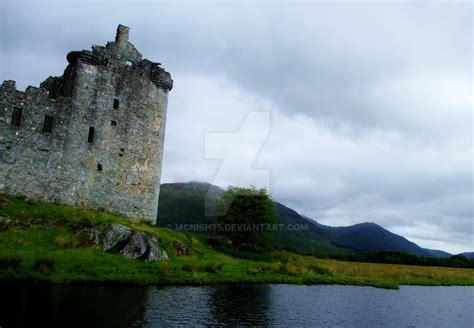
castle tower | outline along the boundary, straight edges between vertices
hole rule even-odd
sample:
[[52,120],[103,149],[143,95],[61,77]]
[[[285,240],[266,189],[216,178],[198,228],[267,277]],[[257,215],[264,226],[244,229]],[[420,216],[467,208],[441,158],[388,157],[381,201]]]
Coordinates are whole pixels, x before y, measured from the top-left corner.
[[[170,74],[158,64],[145,59],[128,40],[129,28],[119,24],[114,42],[108,42],[106,46],[93,46],[91,51],[72,51],[66,56],[69,63],[62,77],[49,77],[39,88],[34,88],[40,96],[29,96],[11,87],[11,82],[5,81],[1,89],[2,105],[7,108],[4,112],[5,137],[4,148],[9,147],[6,157],[14,160],[0,162],[5,171],[0,176],[0,184],[6,193],[21,194],[46,201],[53,201],[87,208],[102,209],[130,217],[156,221],[168,96],[173,84]],[[18,125],[14,124],[15,108],[22,109],[22,122]],[[46,120],[53,120],[51,132],[42,131]],[[47,151],[47,164],[41,156],[40,146]]]

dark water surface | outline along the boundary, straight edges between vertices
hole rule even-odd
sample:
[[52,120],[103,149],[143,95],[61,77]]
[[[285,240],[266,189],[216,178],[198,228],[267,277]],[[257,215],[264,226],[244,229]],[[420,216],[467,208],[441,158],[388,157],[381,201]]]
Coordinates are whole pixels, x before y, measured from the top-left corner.
[[218,325],[310,326],[359,327],[474,327],[474,287],[428,287],[404,286],[399,290],[387,290],[368,287],[340,286],[247,285],[196,287],[125,287],[103,286],[64,286],[32,285],[28,286],[0,285],[0,328],[17,327],[138,327]]

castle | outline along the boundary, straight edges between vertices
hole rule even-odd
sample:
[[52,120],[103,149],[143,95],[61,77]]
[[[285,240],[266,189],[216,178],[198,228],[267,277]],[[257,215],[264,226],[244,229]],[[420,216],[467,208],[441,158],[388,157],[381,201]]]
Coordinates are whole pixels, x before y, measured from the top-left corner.
[[156,223],[168,95],[173,86],[172,76],[159,65],[144,58],[128,40],[129,28],[119,24],[114,42],[108,42],[106,46],[92,46],[92,50],[72,51],[67,56],[68,65],[61,77],[49,77],[38,88],[30,86],[24,92],[16,90],[15,81],[4,81],[0,89],[0,125],[1,129],[0,150],[0,191],[8,194],[23,195],[33,199],[113,212],[132,218],[144,219]]

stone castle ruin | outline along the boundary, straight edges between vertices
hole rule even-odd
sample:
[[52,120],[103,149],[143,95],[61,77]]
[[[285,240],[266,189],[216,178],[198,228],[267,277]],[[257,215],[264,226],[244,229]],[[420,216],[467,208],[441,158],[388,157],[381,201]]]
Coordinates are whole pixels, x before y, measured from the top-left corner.
[[129,217],[145,219],[154,223],[157,216],[168,95],[173,86],[172,76],[159,65],[144,58],[128,40],[129,28],[119,24],[115,42],[108,42],[106,46],[92,46],[92,50],[72,51],[67,55],[68,65],[61,77],[48,77],[38,88],[30,86],[23,92],[16,89],[15,81],[4,81],[0,89],[0,125],[1,129],[0,150],[0,191],[8,194],[23,195],[33,199],[49,202],[56,202],[85,208],[102,209]]

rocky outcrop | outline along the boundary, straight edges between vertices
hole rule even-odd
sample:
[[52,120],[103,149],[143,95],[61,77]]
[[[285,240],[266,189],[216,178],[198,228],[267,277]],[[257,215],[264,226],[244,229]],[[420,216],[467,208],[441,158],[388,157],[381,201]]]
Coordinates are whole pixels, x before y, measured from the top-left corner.
[[6,217],[0,216],[0,231],[3,231],[13,227],[21,225],[18,219],[13,219]]
[[169,258],[167,253],[165,250],[161,250],[159,247],[158,241],[156,237],[153,237],[149,239],[150,245],[150,251],[148,255],[148,259],[151,260],[168,260]]
[[152,260],[168,260],[168,256],[166,251],[161,251],[158,245],[158,240],[154,237],[148,237],[145,233],[139,232],[132,235],[129,241],[121,251],[124,256],[135,259]]
[[168,253],[164,250],[160,249],[158,240],[155,236],[142,232],[133,231],[127,226],[119,224],[107,224],[104,226],[85,229],[78,233],[91,247],[99,247],[108,252],[115,253],[119,253],[129,258],[151,261],[158,260],[168,260]]
[[117,224],[106,224],[104,232],[103,247],[104,251],[113,252],[118,252],[122,250],[126,245],[129,241],[131,233],[131,229],[125,225]]
[[190,247],[183,243],[182,242],[174,241],[173,244],[173,246],[175,250],[177,256],[188,255],[192,255],[192,251]]

